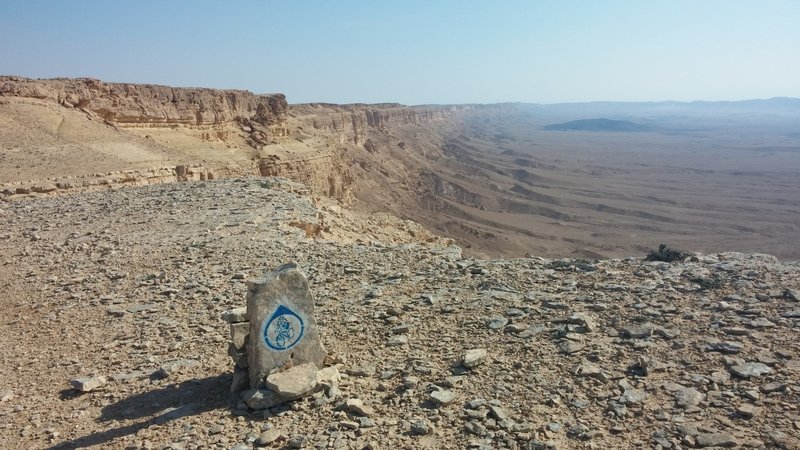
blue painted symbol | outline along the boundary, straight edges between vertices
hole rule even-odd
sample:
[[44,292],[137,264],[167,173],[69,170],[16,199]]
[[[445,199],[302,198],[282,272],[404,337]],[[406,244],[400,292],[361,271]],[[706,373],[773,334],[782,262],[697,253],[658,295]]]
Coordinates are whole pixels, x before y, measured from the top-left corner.
[[265,323],[263,330],[263,339],[266,345],[271,349],[280,351],[289,349],[296,345],[301,339],[304,333],[304,322],[300,316],[285,306],[279,305],[275,312]]

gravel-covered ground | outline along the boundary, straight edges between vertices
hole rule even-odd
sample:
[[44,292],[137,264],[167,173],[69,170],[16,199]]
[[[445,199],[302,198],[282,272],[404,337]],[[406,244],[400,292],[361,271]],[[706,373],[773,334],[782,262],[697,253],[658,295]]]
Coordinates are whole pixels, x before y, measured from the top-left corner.
[[[4,448],[123,448],[224,449],[277,448],[692,448],[701,447],[798,448],[800,440],[800,302],[800,263],[781,263],[771,256],[733,253],[694,256],[686,261],[668,264],[635,259],[590,261],[566,259],[472,260],[406,221],[357,215],[311,200],[294,182],[256,178],[157,185],[56,197],[40,196],[0,204],[0,445]],[[305,271],[317,302],[317,318],[329,361],[344,375],[335,398],[315,395],[263,412],[238,411],[229,394],[232,366],[227,353],[228,325],[219,318],[225,310],[245,305],[245,280],[292,260]],[[106,379],[80,393],[71,383],[72,378]],[[345,405],[353,398],[364,402],[366,417]]]

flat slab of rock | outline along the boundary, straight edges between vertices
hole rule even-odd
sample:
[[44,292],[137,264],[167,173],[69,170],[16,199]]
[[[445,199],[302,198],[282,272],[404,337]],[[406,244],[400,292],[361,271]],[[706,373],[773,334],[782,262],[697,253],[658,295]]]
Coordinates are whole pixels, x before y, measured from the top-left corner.
[[597,329],[597,327],[593,319],[588,314],[579,312],[571,315],[568,320],[569,323],[578,325],[584,327],[586,332],[591,332]]
[[258,436],[254,442],[258,446],[266,446],[276,441],[283,435],[277,428],[271,428],[263,432]]
[[567,340],[561,343],[558,347],[560,352],[564,354],[569,354],[576,353],[584,349],[585,345],[581,343]]
[[647,323],[645,324],[631,324],[623,326],[619,329],[620,334],[623,338],[638,339],[644,339],[652,336],[654,331],[653,325]]
[[730,355],[739,353],[743,349],[743,345],[741,343],[729,341],[725,341],[721,342],[712,342],[707,344],[705,348],[706,351],[717,352]]
[[771,372],[771,369],[766,365],[762,363],[754,362],[745,362],[747,363],[735,365],[730,367],[730,371],[735,375],[742,378],[747,378],[760,376]]
[[191,359],[177,359],[163,363],[161,367],[153,373],[152,377],[159,379],[166,378],[186,368],[190,368],[199,365],[199,361]]
[[598,375],[603,371],[598,365],[588,363],[584,363],[574,367],[571,371],[575,375],[581,377],[590,377]]
[[776,326],[776,324],[772,322],[765,318],[758,318],[751,321],[750,320],[749,326],[753,327],[754,328],[772,328]]
[[318,371],[315,363],[308,363],[292,367],[283,372],[272,374],[266,378],[266,386],[271,390],[281,397],[287,400],[293,400],[301,397],[313,391],[317,385],[318,381]]
[[523,338],[527,338],[535,336],[545,331],[545,326],[542,324],[537,324],[529,327],[525,330],[519,333],[517,337]]
[[791,310],[781,314],[781,317],[788,318],[800,318],[800,310]]
[[503,407],[491,405],[489,408],[489,412],[492,417],[500,421],[509,419],[510,416],[507,411]]
[[731,434],[724,432],[717,433],[705,433],[699,434],[696,438],[697,446],[701,448],[710,447],[734,447],[739,444],[736,439]]
[[495,317],[487,320],[487,325],[490,329],[494,330],[498,330],[504,328],[509,322],[508,318],[502,317]]
[[746,419],[750,419],[756,415],[758,408],[751,404],[742,404],[736,408],[735,412],[737,416]]
[[250,325],[250,331],[247,346],[248,361],[251,389],[263,386],[266,375],[273,371],[290,365],[297,366],[312,362],[317,368],[322,368],[326,353],[321,343],[314,315],[314,300],[305,277],[295,264],[287,264],[259,278],[248,280],[247,308]]
[[317,384],[321,384],[330,386],[334,385],[338,385],[341,380],[341,375],[336,367],[326,367],[316,372],[316,378]]

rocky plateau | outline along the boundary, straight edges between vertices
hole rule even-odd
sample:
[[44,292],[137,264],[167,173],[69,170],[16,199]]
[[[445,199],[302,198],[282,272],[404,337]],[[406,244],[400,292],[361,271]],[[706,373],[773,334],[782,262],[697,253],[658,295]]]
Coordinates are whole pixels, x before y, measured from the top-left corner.
[[[800,437],[798,330],[800,326],[800,264],[761,254],[694,254],[681,263],[648,262],[641,259],[472,259],[449,241],[429,234],[412,222],[351,212],[331,200],[310,198],[306,186],[278,178],[250,178],[160,184],[70,195],[17,199],[0,206],[0,284],[2,289],[0,344],[0,446],[7,448],[164,448],[172,449],[331,448],[514,448],[797,448]],[[262,411],[240,410],[231,399],[232,364],[227,354],[228,326],[221,318],[225,311],[245,305],[245,281],[291,260],[307,274],[316,302],[317,319],[328,365],[342,374],[335,388]]]

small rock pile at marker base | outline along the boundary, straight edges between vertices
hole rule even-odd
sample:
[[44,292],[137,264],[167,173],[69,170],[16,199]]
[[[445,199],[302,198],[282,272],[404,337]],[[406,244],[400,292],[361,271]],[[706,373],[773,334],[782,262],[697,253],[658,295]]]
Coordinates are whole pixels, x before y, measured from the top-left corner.
[[[733,253],[695,254],[680,263],[647,262],[640,258],[600,260],[526,258],[481,260],[465,257],[457,247],[416,240],[403,221],[383,221],[380,241],[354,221],[361,215],[317,206],[296,184],[276,179],[227,179],[147,186],[58,197],[25,198],[0,204],[0,448],[223,449],[297,448],[320,449],[575,449],[798,448],[800,429],[800,263],[780,261],[770,255]],[[257,275],[295,260],[314,294],[314,314],[326,355],[324,367],[303,368],[303,362],[264,375],[263,391],[297,393],[282,377],[294,369],[311,391],[295,400],[255,411],[240,396],[231,408],[231,326],[219,317],[243,304]],[[327,223],[362,231],[362,238],[344,242],[323,237],[313,238],[291,223],[318,223],[321,212]],[[276,318],[270,335],[276,348],[292,345],[299,322],[287,312],[264,314]],[[247,341],[265,335],[250,322]],[[283,306],[299,316],[297,304]]]

